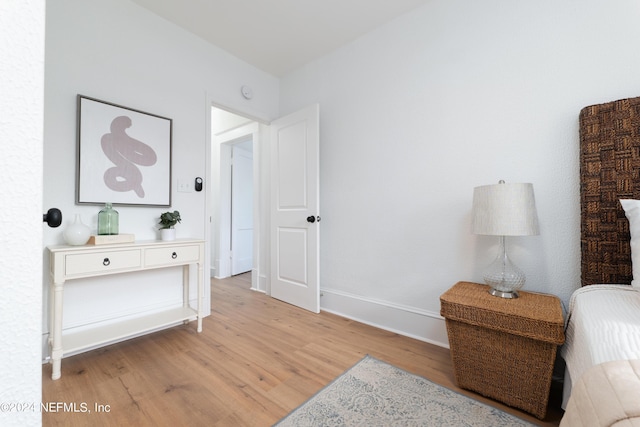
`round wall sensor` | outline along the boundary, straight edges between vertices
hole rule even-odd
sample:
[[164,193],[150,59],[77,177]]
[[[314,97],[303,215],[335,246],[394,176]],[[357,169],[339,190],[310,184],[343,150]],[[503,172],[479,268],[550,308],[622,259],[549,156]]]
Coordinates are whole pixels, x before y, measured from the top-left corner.
[[249,86],[243,85],[241,88],[241,92],[244,98],[246,99],[250,99],[253,97],[253,93],[251,88]]

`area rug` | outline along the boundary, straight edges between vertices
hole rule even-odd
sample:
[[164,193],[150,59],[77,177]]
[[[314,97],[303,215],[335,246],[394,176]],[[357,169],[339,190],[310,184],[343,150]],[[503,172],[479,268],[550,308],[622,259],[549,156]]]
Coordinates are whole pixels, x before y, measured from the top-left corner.
[[372,427],[403,426],[474,426],[480,427],[519,426],[529,427],[534,425],[502,411],[435,384],[424,378],[410,373],[369,356],[367,356],[275,425],[279,427],[360,426]]

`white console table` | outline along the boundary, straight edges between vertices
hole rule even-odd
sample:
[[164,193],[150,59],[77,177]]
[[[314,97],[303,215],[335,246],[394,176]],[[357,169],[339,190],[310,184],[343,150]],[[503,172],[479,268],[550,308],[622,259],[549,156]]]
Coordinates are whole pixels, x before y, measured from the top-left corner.
[[[203,280],[204,240],[180,239],[172,241],[150,241],[120,244],[71,246],[50,246],[50,286],[49,347],[52,366],[52,379],[58,379],[61,375],[61,359],[66,354],[93,347],[181,322],[197,321],[197,331],[202,332],[203,304]],[[127,321],[73,333],[62,334],[63,302],[63,292],[65,281],[74,279],[170,267],[183,266],[183,306]],[[189,264],[197,264],[197,309],[191,308],[189,302]]]

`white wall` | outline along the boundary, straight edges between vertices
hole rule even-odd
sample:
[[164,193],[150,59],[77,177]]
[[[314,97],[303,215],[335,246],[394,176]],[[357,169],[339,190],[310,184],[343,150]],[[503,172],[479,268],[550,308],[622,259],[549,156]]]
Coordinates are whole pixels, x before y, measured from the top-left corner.
[[41,314],[42,294],[41,289],[42,249],[42,146],[44,91],[44,33],[45,11],[44,2],[37,0],[0,1],[0,94],[0,137],[3,152],[0,158],[0,197],[3,213],[0,219],[3,253],[0,259],[0,278],[2,282],[2,295],[0,299],[0,338],[4,351],[0,352],[0,376],[2,385],[0,389],[0,426],[41,426],[39,406],[41,399]]
[[[278,114],[278,80],[173,25],[128,0],[93,1],[77,0],[60,0],[46,4],[46,52],[44,172],[44,205],[59,207],[65,215],[65,223],[58,229],[45,230],[44,245],[61,244],[63,228],[76,212],[81,214],[83,221],[95,231],[99,206],[75,205],[76,125],[76,95],[80,94],[173,119],[173,147],[172,208],[180,211],[183,221],[177,228],[178,237],[207,238],[208,226],[205,202],[205,192],[176,192],[177,179],[192,181],[198,176],[205,178],[205,190],[209,185],[205,159],[210,136],[210,106],[214,103],[259,119],[268,120]],[[181,275],[178,269],[70,282],[65,288],[65,304],[64,328],[81,327],[89,322],[99,322],[179,303]],[[157,217],[168,208],[118,207],[121,233],[134,233],[138,240],[156,239]],[[249,101],[241,96],[240,87],[245,84],[253,87],[254,97]],[[45,258],[44,272],[49,266]],[[45,285],[49,277],[43,275]]]
[[447,343],[439,315],[439,296],[459,280],[482,281],[481,274],[497,252],[497,238],[470,235],[470,216],[473,187],[499,181],[534,183],[541,231],[541,236],[507,239],[512,260],[529,276],[524,289],[556,294],[566,303],[579,284],[579,214],[578,113],[583,106],[640,95],[640,49],[636,48],[640,35],[640,3],[634,0],[561,0],[523,1],[497,0],[435,0],[331,54],[292,73],[281,80],[281,115],[317,101],[321,106],[321,276],[322,308],[441,343]]

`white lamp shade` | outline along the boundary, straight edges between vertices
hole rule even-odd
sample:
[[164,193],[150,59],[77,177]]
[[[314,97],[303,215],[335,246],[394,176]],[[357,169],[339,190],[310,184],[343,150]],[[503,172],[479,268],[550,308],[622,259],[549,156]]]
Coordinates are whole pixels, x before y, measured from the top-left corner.
[[531,183],[506,183],[502,182],[498,184],[481,186],[474,188],[472,216],[472,233],[482,235],[515,236],[538,235],[539,229],[533,187]]

